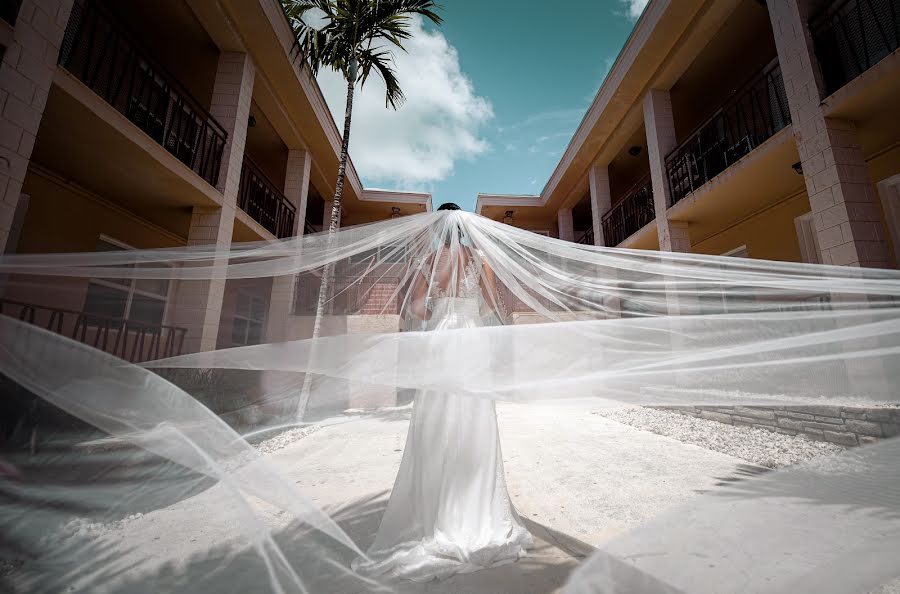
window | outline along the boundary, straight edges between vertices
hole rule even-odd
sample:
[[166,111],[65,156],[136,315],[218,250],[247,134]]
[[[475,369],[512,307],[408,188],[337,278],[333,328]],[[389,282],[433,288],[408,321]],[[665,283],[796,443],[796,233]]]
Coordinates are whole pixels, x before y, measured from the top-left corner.
[[[104,279],[90,279],[83,309],[83,313],[108,318],[123,319],[150,325],[163,325],[170,287],[170,281],[163,279]],[[119,251],[132,248],[101,235],[96,247],[97,252]],[[149,264],[154,267],[159,264]]]
[[243,291],[238,291],[236,297],[236,306],[232,329],[232,343],[236,346],[259,344],[263,337],[263,331],[266,315],[266,301],[262,297]]

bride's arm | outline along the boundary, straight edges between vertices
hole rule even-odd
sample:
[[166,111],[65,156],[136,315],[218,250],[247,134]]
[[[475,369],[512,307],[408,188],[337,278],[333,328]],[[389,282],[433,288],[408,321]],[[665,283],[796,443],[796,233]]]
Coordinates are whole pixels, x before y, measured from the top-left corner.
[[415,270],[408,302],[411,313],[418,318],[425,320],[430,319],[430,313],[427,307],[427,303],[429,292],[428,282],[422,269]]
[[481,263],[481,277],[482,281],[481,286],[483,299],[481,315],[494,312],[499,314],[500,300],[499,293],[494,272],[484,257],[480,257]]

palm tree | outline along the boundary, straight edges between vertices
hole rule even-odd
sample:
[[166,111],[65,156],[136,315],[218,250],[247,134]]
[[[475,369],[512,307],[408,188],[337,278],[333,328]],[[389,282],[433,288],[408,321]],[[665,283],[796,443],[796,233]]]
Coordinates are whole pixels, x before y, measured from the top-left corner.
[[[347,163],[354,93],[357,83],[362,87],[374,70],[384,82],[386,88],[385,105],[396,110],[405,99],[394,70],[392,47],[405,51],[402,43],[411,37],[410,29],[411,19],[418,15],[438,25],[443,21],[436,11],[439,7],[433,0],[282,0],[285,13],[296,36],[295,51],[301,68],[308,67],[314,76],[324,67],[340,73],[347,83],[347,90],[343,132],[338,171],[328,233],[331,238],[338,226]],[[329,265],[323,272],[318,299],[312,338],[319,338],[333,265]],[[298,412],[302,417],[309,397],[309,374],[306,374]],[[306,21],[315,21],[316,27]]]

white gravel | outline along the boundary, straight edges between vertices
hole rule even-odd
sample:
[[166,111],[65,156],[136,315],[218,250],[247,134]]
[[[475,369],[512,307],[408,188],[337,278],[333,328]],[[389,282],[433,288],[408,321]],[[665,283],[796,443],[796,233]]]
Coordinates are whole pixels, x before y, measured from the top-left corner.
[[255,444],[254,446],[261,454],[269,454],[288,446],[297,441],[307,436],[321,428],[321,425],[310,425],[303,427],[298,427],[284,431],[272,437]]
[[845,450],[845,446],[824,442],[816,441],[800,436],[785,435],[753,427],[735,426],[707,419],[697,418],[669,411],[638,407],[602,409],[594,413],[626,425],[669,437],[685,443],[692,444],[714,451],[730,455],[764,467],[777,468],[823,456],[835,454]]

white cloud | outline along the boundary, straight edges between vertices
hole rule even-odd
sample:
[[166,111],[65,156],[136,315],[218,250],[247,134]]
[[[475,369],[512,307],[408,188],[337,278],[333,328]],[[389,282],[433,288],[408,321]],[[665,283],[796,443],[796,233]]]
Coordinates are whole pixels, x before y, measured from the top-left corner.
[[621,3],[625,5],[626,14],[631,20],[636,20],[640,17],[649,0],[620,0]]
[[528,116],[522,120],[518,121],[506,126],[497,128],[499,133],[503,133],[524,128],[528,128],[540,124],[550,123],[557,124],[569,122],[576,122],[582,118],[585,112],[585,108],[572,108],[568,109],[558,109],[535,113]]
[[[489,146],[481,133],[481,127],[493,117],[492,106],[488,100],[477,95],[471,82],[461,70],[457,51],[439,31],[429,32],[423,28],[420,20],[416,19],[411,26],[413,37],[404,43],[408,52],[394,51],[397,75],[407,101],[396,111],[385,107],[385,86],[377,74],[372,74],[362,90],[357,89],[354,105],[350,152],[355,167],[368,183],[386,183],[402,189],[425,189],[432,183],[446,178],[451,174],[455,163],[461,159],[470,159],[488,150]],[[342,129],[346,95],[346,84],[339,74],[323,70],[317,78],[333,115]]]

